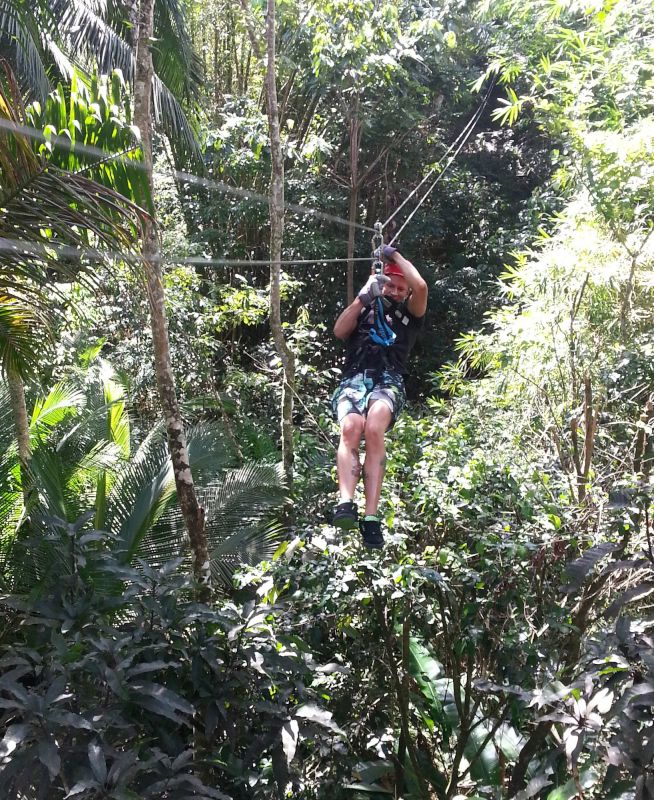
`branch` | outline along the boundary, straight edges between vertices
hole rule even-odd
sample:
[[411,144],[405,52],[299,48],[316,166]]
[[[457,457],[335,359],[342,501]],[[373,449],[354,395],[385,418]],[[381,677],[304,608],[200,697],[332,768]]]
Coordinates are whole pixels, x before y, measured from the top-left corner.
[[257,36],[250,7],[247,0],[240,0],[240,4],[244,15],[244,20],[252,48],[255,54],[259,60],[263,60],[264,56],[262,42]]

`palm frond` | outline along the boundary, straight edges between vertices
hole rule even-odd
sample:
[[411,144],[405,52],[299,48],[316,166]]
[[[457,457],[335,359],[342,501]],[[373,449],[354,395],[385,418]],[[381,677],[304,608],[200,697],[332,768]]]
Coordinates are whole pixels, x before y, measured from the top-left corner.
[[107,438],[116,443],[122,456],[128,458],[131,450],[130,429],[130,420],[125,399],[124,386],[107,376],[104,381],[103,390],[107,424]]
[[45,47],[52,61],[55,65],[58,74],[68,83],[72,80],[75,73],[75,66],[71,60],[52,38],[48,36],[46,39]]
[[155,72],[176,98],[182,98],[188,102],[193,102],[203,79],[202,61],[195,52],[189,34],[183,9],[180,0],[159,0],[155,4],[155,31],[156,41],[153,47],[153,61]]
[[125,562],[129,562],[133,557],[143,537],[148,529],[163,512],[174,490],[174,485],[165,444],[163,426],[159,425],[149,433],[145,440],[139,447],[133,457],[117,475],[107,501],[106,525],[110,531],[118,536],[117,545]]
[[0,0],[0,51],[13,67],[16,74],[20,76],[23,90],[37,99],[44,100],[50,89],[49,79],[43,57],[42,42],[39,20],[43,18],[45,4],[36,2],[36,8],[29,8],[28,4],[18,3],[14,0]]
[[92,509],[95,501],[96,482],[98,474],[109,469],[114,469],[120,461],[120,455],[115,443],[105,441],[95,442],[89,449],[87,441],[69,437],[66,439],[67,447],[64,452],[52,442],[41,442],[33,451],[28,467],[31,485],[35,487],[34,508],[28,509],[34,519],[44,519],[48,517],[56,517],[70,522]]
[[171,143],[171,147],[177,164],[187,164],[202,165],[202,153],[198,141],[196,128],[189,119],[181,104],[156,73],[153,76],[153,105],[155,116],[155,122],[159,124]]
[[5,385],[0,383],[0,574],[3,584],[11,571],[12,557],[17,529],[23,513],[23,496],[20,484],[20,473],[18,469],[18,450],[16,445],[11,406],[8,389]]
[[[0,382],[0,458],[5,458],[7,453],[13,448],[15,451],[15,433],[13,429],[13,416],[8,387],[5,382]],[[0,477],[4,472],[0,467]]]
[[[30,276],[29,262],[36,260],[38,265],[35,271],[39,280],[49,270],[55,270],[62,280],[78,277],[84,265],[90,271],[89,260],[84,251],[93,246],[93,237],[111,251],[123,251],[127,259],[138,234],[137,209],[120,194],[80,175],[72,175],[44,163],[30,174],[23,174],[20,183],[10,187],[5,182],[0,198],[3,208],[0,218],[0,235],[14,247],[0,251],[0,268],[10,263],[17,265],[21,277]],[[20,284],[8,274],[2,277],[11,289]],[[101,250],[95,249],[91,256],[96,262],[103,259]],[[68,245],[62,256],[57,245]]]
[[44,396],[37,399],[34,406],[30,423],[30,429],[34,436],[38,436],[50,431],[53,427],[59,424],[67,417],[77,414],[78,410],[85,405],[86,401],[84,393],[76,387],[66,383],[58,383]]
[[237,463],[233,445],[221,422],[203,420],[190,426],[187,431],[187,441],[189,453],[189,458],[193,472],[194,480],[199,486],[209,483],[228,468],[233,466]]
[[28,509],[35,521],[46,516],[56,516],[66,520],[75,518],[79,500],[76,496],[72,495],[69,489],[69,470],[65,469],[54,447],[50,444],[42,443],[33,451],[27,470],[29,475],[30,485],[37,489],[34,498],[35,508]]
[[[211,568],[214,579],[229,582],[234,570],[240,565],[259,561],[270,556],[279,542],[282,531],[281,526],[269,519],[271,513],[279,509],[285,501],[286,492],[279,467],[275,465],[252,463],[231,471],[207,485],[196,487],[199,502],[205,510],[205,522],[211,557]],[[180,509],[177,505],[172,505],[145,538],[140,549],[140,556],[153,565],[158,565],[189,550]]]
[[[123,470],[117,475],[107,501],[107,527],[119,537],[119,546],[126,562],[131,560],[140,549],[143,541],[174,499],[176,494],[172,467],[166,447],[163,426],[158,426],[149,435]],[[205,478],[213,479],[224,470],[227,464],[232,463],[233,456],[221,425],[210,422],[204,422],[188,429],[188,445],[189,457],[195,481],[201,481]],[[181,523],[179,536],[183,537],[184,527]]]
[[276,521],[263,524],[246,527],[226,538],[215,547],[210,553],[212,577],[214,582],[227,586],[231,585],[234,572],[245,564],[253,565],[261,561],[270,559],[279,545],[284,532],[283,527]]
[[80,458],[76,462],[74,483],[80,487],[84,483],[88,483],[89,478],[99,472],[103,472],[116,469],[117,464],[121,463],[121,453],[119,448],[114,441],[97,441],[92,448],[86,452],[81,454]]
[[[146,177],[143,170],[142,156],[138,138],[132,124],[124,77],[118,69],[109,75],[86,77],[75,70],[72,76],[69,91],[59,85],[48,97],[44,104],[33,104],[26,109],[26,117],[31,128],[37,131],[47,131],[41,150],[47,148],[47,163],[63,171],[79,173],[113,190],[144,209],[151,201]],[[119,116],[117,109],[123,110]]]
[[[0,295],[4,298],[5,322],[2,360],[20,374],[22,369],[27,374],[32,360],[28,344],[27,315],[13,315],[14,329],[9,329],[10,311],[29,308],[35,329],[47,335],[47,321],[54,310],[53,300],[64,293],[64,287],[58,287],[56,280],[62,283],[83,279],[93,282],[95,266],[85,254],[89,246],[101,246],[111,251],[122,250],[129,254],[138,235],[143,212],[118,192],[79,174],[71,174],[48,162],[48,148],[43,146],[40,153],[35,152],[32,141],[23,125],[26,117],[17,87],[9,72],[7,93],[0,88]],[[11,346],[9,333],[17,333],[16,342]],[[101,261],[104,256],[94,247],[92,252]]]
[[[157,42],[153,49],[153,61],[155,72],[152,85],[155,119],[170,140],[179,163],[202,162],[196,129],[181,105],[181,101],[192,102],[198,91],[201,80],[200,60],[194,54],[181,9],[177,0],[163,0],[157,4],[155,35]],[[51,8],[71,53],[84,54],[88,61],[96,64],[99,71],[108,74],[118,68],[131,84],[133,80],[135,63],[133,49],[112,26],[117,21],[104,19],[101,12],[84,0],[51,0]]]
[[238,469],[228,472],[221,482],[199,489],[199,496],[206,510],[207,528],[213,538],[212,546],[216,546],[218,539],[222,539],[244,524],[259,521],[263,514],[280,507],[286,498],[286,492],[279,466],[270,464],[250,463]]
[[101,73],[108,74],[118,67],[131,82],[133,74],[133,59],[132,50],[128,43],[121,38],[105,20],[102,15],[104,9],[80,0],[51,0],[50,7],[63,39],[71,52],[92,59]]
[[11,576],[15,570],[16,563],[14,558],[16,539],[20,521],[23,514],[23,497],[21,491],[15,487],[0,485],[0,586],[6,587]]
[[12,371],[20,372],[22,366],[33,360],[36,345],[34,333],[35,328],[40,325],[47,327],[47,319],[43,319],[30,305],[20,302],[14,298],[0,295],[0,367],[5,375]]

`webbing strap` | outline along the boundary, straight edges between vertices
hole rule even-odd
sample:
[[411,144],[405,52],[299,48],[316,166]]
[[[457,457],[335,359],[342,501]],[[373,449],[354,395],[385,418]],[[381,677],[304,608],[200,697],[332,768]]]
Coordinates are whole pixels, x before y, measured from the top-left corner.
[[389,347],[393,345],[397,336],[385,320],[385,312],[383,302],[381,297],[377,297],[375,301],[374,310],[374,322],[369,334],[372,341],[376,344],[385,347]]

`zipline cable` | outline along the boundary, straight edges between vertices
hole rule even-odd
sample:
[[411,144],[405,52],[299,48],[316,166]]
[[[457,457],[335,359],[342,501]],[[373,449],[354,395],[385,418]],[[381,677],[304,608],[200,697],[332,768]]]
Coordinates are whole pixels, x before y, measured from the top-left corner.
[[[78,153],[98,158],[98,162],[81,167],[78,172],[87,171],[112,161],[119,161],[133,169],[142,171],[146,168],[143,162],[125,157],[135,146],[115,154],[108,154],[106,150],[82,143],[72,141],[67,136],[55,135],[46,137],[44,133],[35,128],[0,119],[0,129],[19,134],[45,144],[49,144]],[[171,176],[181,182],[193,184],[205,188],[268,204],[269,196],[186,172],[174,170]],[[284,203],[285,210],[305,216],[314,217],[346,226],[350,226],[350,221],[333,214],[307,206],[289,203]],[[355,227],[372,233],[373,229],[368,226],[354,222]],[[169,173],[153,172],[154,176],[167,178]]]
[[[387,244],[392,245],[398,238],[446,172],[471,135],[485,108],[497,81],[493,80],[489,85],[481,104],[467,124],[435,166],[429,172],[402,203],[381,226],[382,231],[405,205],[411,199],[438,168],[442,162],[452,151],[455,146],[456,149],[418,203],[404,223]],[[379,230],[375,225],[375,233]]]
[[389,242],[390,246],[396,241],[415,215],[422,205],[445,174],[447,170],[465,144],[467,139],[464,139],[453,154],[449,159],[442,170],[428,189],[416,205],[414,209],[402,225]]
[[[248,199],[255,199],[268,204],[270,200],[268,196],[237,187],[233,187],[225,183],[183,172],[175,171],[173,176],[181,182],[189,182],[207,189],[220,191]],[[285,203],[284,206],[285,210],[307,216],[311,216],[349,226],[351,224],[349,220],[307,206]],[[372,232],[374,228],[358,223],[354,223],[355,227],[368,232]]]
[[[102,250],[95,248],[79,247],[51,242],[44,244],[39,244],[23,239],[9,239],[0,237],[0,251],[18,252],[24,255],[35,256],[46,256],[48,252],[54,250],[63,257],[76,258],[82,255],[90,256],[96,260],[103,261],[108,257],[127,260],[124,252]],[[178,257],[164,255],[152,260],[171,265],[216,266],[270,266],[270,260],[260,259],[218,259],[199,257]],[[285,265],[310,265],[345,262],[349,260],[346,256],[325,258],[319,257],[311,259],[285,259],[278,263]],[[135,252],[129,254],[132,260],[141,261],[142,257],[140,253]],[[358,257],[352,260],[356,262],[369,262],[369,257]]]
[[[372,228],[307,206],[285,203],[285,209],[297,214],[314,217],[349,226],[353,224],[358,229],[373,232],[373,243],[377,240],[383,230],[415,195],[449,155],[445,166],[425,193],[404,223],[389,242],[391,246],[398,238],[446,172],[466,142],[484,110],[496,83],[496,79],[490,83],[483,100],[478,109],[442,157],[383,224],[378,223]],[[71,141],[68,137],[58,135],[47,137],[43,132],[31,127],[0,119],[0,128],[52,145],[57,145],[75,152],[97,157],[98,161],[80,168],[77,172],[83,172],[114,160],[125,162],[133,169],[145,169],[143,162],[125,158],[136,146],[127,149],[115,154],[109,154],[104,150],[93,146]],[[0,250],[20,251],[22,243],[26,243],[23,253],[30,255],[42,255],[56,247],[64,256],[77,257],[82,253],[90,254],[102,261],[107,256],[123,258],[124,253],[114,253],[88,248],[78,248],[51,243],[41,246],[22,240],[0,239]],[[177,181],[191,184],[252,200],[268,203],[269,197],[246,189],[181,171],[173,171],[173,176]],[[198,257],[179,258],[161,257],[161,263],[218,266],[270,266],[270,260],[227,259],[209,259]],[[335,263],[346,261],[369,262],[369,258],[287,259],[277,263],[284,265],[301,265]],[[168,175],[156,172],[155,176],[164,178]],[[449,157],[455,147],[455,152]]]
[[397,208],[393,212],[382,225],[382,229],[387,227],[389,224],[435,172],[456,146],[462,137],[468,137],[480,117],[483,110],[488,101],[491,92],[494,86],[494,81],[489,87],[481,104],[456,138],[447,149],[434,167],[430,169],[420,182]]

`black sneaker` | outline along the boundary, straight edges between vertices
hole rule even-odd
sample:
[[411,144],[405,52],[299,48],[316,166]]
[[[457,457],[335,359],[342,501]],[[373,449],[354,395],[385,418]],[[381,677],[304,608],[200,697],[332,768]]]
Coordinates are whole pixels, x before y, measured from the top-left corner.
[[360,522],[360,529],[364,545],[369,548],[374,549],[382,549],[384,541],[381,529],[381,521],[377,519],[369,520],[365,519]]
[[357,528],[358,524],[358,510],[356,504],[352,501],[347,501],[338,504],[334,510],[333,521],[333,525],[344,530],[353,530]]

